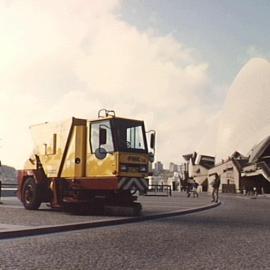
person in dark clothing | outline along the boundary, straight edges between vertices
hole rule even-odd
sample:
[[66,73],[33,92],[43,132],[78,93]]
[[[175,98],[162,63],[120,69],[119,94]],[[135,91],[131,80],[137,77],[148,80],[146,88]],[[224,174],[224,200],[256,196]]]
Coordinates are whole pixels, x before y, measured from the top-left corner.
[[187,185],[187,191],[186,189],[187,195],[187,197],[190,197],[191,193],[192,185],[193,184],[189,183]]
[[198,199],[199,195],[197,189],[199,185],[195,180],[192,188],[193,195],[194,199],[196,196]]
[[212,202],[218,202],[219,191],[220,183],[220,178],[218,174],[216,173],[214,175],[215,177],[214,181],[212,183],[213,190],[212,191]]
[[187,181],[187,197],[190,197],[192,190],[193,184],[194,182],[192,178],[189,178]]

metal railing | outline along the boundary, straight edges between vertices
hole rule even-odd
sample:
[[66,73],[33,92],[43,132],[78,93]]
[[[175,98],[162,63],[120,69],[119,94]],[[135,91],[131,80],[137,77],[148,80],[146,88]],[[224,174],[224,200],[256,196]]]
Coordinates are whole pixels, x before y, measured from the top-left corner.
[[147,193],[144,195],[149,196],[172,196],[172,190],[170,185],[149,185],[148,188]]

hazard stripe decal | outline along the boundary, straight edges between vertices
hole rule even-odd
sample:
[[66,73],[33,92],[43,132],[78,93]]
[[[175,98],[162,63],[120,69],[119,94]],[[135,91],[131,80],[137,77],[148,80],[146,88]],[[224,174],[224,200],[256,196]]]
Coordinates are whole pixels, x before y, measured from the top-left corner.
[[144,191],[148,189],[148,185],[146,179],[142,178],[128,178],[122,177],[124,178],[121,178],[118,184],[118,188],[124,190],[134,190]]

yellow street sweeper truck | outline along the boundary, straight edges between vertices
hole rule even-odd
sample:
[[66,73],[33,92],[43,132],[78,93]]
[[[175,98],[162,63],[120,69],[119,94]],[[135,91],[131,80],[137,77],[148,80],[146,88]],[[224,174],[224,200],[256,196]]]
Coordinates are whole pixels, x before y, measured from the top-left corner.
[[93,208],[106,206],[113,207],[127,207],[133,209],[137,213],[141,210],[141,206],[137,201],[137,192],[142,193],[146,192],[148,187],[147,178],[151,162],[153,162],[155,149],[155,132],[151,131],[147,134],[143,121],[121,118],[116,116],[114,111],[109,111],[104,109],[99,111],[97,119],[92,121],[84,119],[73,118],[67,121],[59,123],[44,123],[30,127],[34,143],[33,155],[26,161],[24,169],[18,172],[18,196],[26,209],[33,210],[38,209],[44,201],[53,208],[69,208],[88,205]]

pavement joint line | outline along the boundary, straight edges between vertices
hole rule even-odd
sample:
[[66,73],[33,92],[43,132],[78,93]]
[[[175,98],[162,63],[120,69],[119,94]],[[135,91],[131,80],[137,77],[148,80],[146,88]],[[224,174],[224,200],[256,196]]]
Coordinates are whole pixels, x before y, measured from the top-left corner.
[[109,220],[105,220],[90,222],[85,222],[62,224],[60,225],[40,226],[23,229],[17,230],[9,230],[0,232],[0,239],[7,239],[39,235],[71,231],[78,230],[94,228],[111,226],[120,225],[131,223],[147,221],[157,219],[183,215],[202,211],[217,207],[222,203],[220,202],[214,203],[205,205],[200,207],[193,208],[189,208],[185,210],[175,210],[146,216],[130,217],[127,218],[123,217],[118,217],[117,219]]

